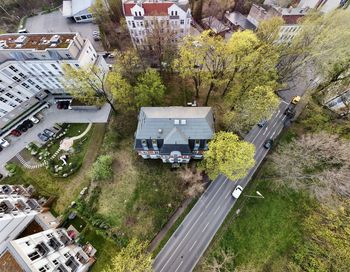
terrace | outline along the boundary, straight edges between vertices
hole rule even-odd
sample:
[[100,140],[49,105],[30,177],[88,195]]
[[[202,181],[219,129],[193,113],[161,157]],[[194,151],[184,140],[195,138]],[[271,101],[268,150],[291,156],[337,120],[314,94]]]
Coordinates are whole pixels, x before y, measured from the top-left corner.
[[67,33],[63,34],[8,34],[0,35],[0,50],[17,49],[26,49],[41,50],[45,50],[51,48],[68,48],[71,42],[77,34],[73,33]]

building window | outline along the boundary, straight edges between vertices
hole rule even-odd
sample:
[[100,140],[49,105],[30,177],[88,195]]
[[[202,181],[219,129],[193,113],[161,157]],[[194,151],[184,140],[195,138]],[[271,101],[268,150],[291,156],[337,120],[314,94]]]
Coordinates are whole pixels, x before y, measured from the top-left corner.
[[64,255],[64,257],[68,259],[70,256],[71,258],[71,254],[68,252],[67,251]]
[[54,259],[56,260],[53,260],[53,264],[56,265],[60,264],[59,263],[58,260]]
[[31,261],[33,261],[39,258],[40,258],[40,254],[36,251],[33,252],[29,254],[28,253],[28,257],[29,257]]
[[47,264],[42,267],[40,268],[39,269],[40,272],[45,272],[50,270],[50,266]]
[[184,24],[184,20],[182,18],[180,21],[181,26],[182,25]]

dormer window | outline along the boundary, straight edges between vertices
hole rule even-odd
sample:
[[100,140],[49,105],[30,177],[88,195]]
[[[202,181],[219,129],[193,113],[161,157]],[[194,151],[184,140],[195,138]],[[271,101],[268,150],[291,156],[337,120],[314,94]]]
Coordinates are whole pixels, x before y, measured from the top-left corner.
[[139,12],[139,16],[141,16],[141,12]]

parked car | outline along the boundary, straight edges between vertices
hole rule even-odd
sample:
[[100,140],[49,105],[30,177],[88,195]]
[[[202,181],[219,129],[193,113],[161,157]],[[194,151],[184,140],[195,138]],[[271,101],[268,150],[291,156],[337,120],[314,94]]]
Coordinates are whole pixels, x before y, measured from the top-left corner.
[[9,146],[9,142],[6,140],[2,138],[0,138],[0,146],[3,147],[8,147]]
[[258,127],[262,128],[263,127],[267,124],[267,120],[262,120],[257,124],[258,126]]
[[38,136],[38,137],[40,140],[45,142],[49,140],[49,136],[43,133],[39,133]]
[[57,104],[57,109],[68,109],[69,107],[70,101],[58,101]]
[[265,141],[267,142],[264,143],[264,148],[266,149],[270,149],[272,147],[273,143],[273,139],[269,139]]
[[295,98],[294,96],[291,102],[291,103],[295,105],[300,101],[301,97],[299,96],[295,96]]
[[3,149],[0,145],[0,153]]
[[19,125],[16,129],[23,133],[27,131],[28,129],[25,125],[21,124],[22,125]]
[[48,129],[44,129],[44,132],[43,133],[48,136],[51,137],[53,137],[55,134],[52,130]]
[[41,121],[39,119],[34,116],[30,117],[29,120],[35,124],[39,123]]
[[22,134],[18,129],[14,129],[11,131],[11,135],[15,136],[16,137],[22,136],[20,135]]
[[295,112],[294,107],[289,107],[285,110],[284,114],[289,118],[293,118],[295,116]]
[[232,193],[232,196],[237,199],[238,199],[243,190],[243,187],[239,185],[237,186],[236,187]]
[[32,128],[34,124],[33,123],[33,122],[28,119],[26,120],[22,123],[25,127],[26,126],[27,129]]

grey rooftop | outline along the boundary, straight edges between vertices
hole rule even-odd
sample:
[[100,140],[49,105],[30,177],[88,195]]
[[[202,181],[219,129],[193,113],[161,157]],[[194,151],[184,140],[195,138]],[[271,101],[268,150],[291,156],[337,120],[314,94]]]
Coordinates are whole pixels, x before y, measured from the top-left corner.
[[165,139],[169,140],[173,137],[183,139],[185,138],[190,139],[211,139],[214,132],[214,126],[213,113],[211,107],[182,107],[175,106],[171,107],[142,107],[140,111],[138,127],[136,133],[136,139]]

